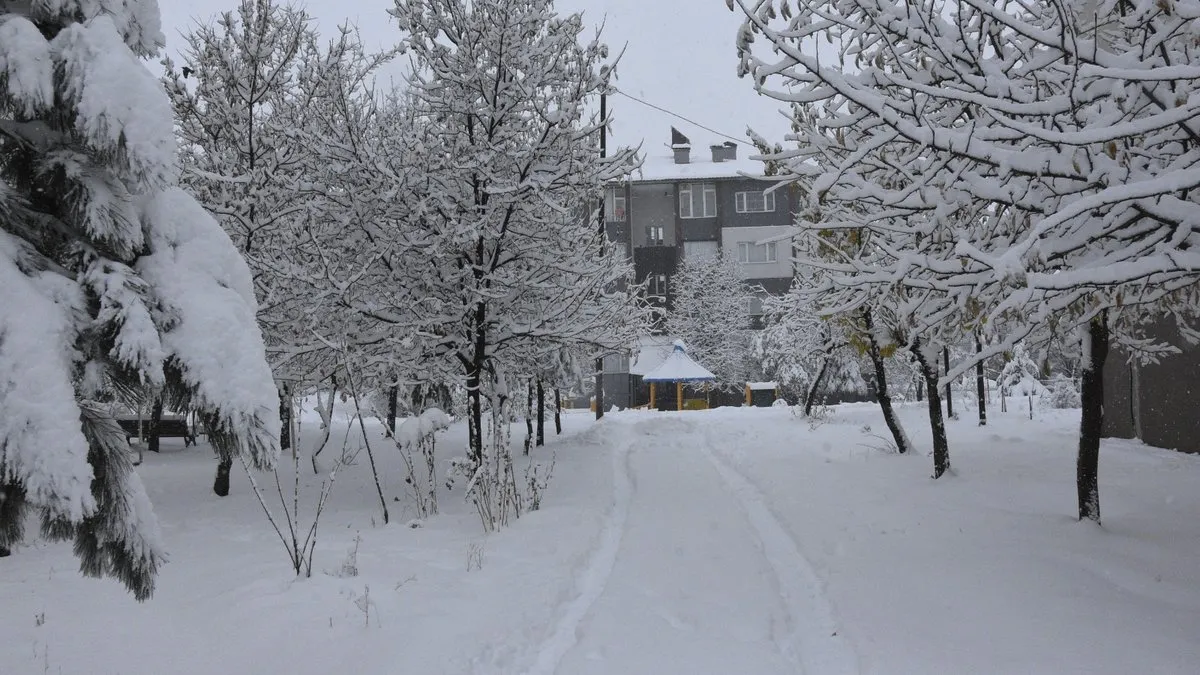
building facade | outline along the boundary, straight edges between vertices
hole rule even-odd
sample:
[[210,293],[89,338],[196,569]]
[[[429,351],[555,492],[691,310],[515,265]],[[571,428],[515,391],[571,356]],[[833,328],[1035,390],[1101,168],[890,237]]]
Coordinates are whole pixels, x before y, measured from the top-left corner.
[[[610,240],[624,247],[634,266],[636,283],[645,283],[647,301],[664,315],[672,309],[674,296],[673,278],[680,262],[694,256],[727,256],[739,260],[745,279],[757,289],[760,298],[750,310],[761,324],[762,296],[785,293],[790,287],[794,274],[789,242],[768,240],[788,233],[796,208],[794,191],[786,189],[771,190],[775,182],[762,179],[762,163],[738,157],[738,146],[731,141],[694,152],[688,139],[673,129],[669,152],[648,154],[640,171],[628,181],[607,187],[605,201],[606,229]],[[633,359],[615,356],[605,361],[606,380],[615,386],[606,392],[606,404],[627,407],[645,404],[647,396],[637,372],[630,372],[630,364],[639,361],[636,353]]]
[[1163,320],[1147,327],[1147,336],[1175,345],[1180,350],[1178,354],[1164,356],[1158,363],[1140,364],[1121,348],[1113,344],[1104,366],[1104,436],[1116,438],[1137,438],[1150,445],[1192,453],[1200,453],[1200,416],[1195,415],[1194,404],[1200,394],[1200,349],[1187,343],[1169,321]]

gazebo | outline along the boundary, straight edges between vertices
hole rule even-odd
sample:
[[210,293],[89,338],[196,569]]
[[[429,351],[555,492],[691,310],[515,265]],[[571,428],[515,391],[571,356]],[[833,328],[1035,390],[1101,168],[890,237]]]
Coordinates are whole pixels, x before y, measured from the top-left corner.
[[650,384],[650,408],[654,409],[656,400],[656,383],[676,383],[677,410],[683,410],[683,383],[708,382],[716,379],[712,373],[694,361],[686,352],[686,348],[682,341],[676,339],[672,352],[661,365],[644,375],[642,379]]

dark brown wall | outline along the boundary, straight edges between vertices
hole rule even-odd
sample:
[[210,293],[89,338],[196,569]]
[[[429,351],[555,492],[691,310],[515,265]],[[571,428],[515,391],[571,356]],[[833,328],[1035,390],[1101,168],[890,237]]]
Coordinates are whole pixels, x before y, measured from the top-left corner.
[[1200,452],[1200,380],[1200,347],[1188,346],[1169,325],[1164,323],[1147,332],[1152,336],[1170,342],[1182,350],[1181,354],[1166,357],[1158,364],[1130,365],[1125,351],[1115,348],[1110,352],[1104,371],[1105,397],[1104,435],[1109,437],[1124,438],[1140,437],[1148,445],[1194,453]]
[[1104,374],[1104,436],[1115,438],[1136,438],[1132,405],[1132,366],[1126,362],[1124,353],[1112,349],[1106,362]]

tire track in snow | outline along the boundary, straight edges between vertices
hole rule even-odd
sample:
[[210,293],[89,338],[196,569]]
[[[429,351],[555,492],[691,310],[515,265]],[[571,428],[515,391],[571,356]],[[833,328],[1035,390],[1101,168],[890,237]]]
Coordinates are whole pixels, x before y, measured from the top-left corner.
[[788,660],[803,667],[805,673],[816,675],[856,674],[860,672],[857,656],[852,645],[839,629],[821,581],[790,535],[768,507],[765,497],[749,480],[720,457],[712,441],[711,435],[706,432],[701,450],[717,471],[726,487],[740,505],[762,546],[762,550],[777,580],[791,631],[789,638],[781,647]]
[[575,598],[568,602],[551,635],[538,649],[534,665],[525,672],[529,675],[554,675],[562,659],[577,643],[579,626],[597,600],[602,595],[615,566],[628,517],[633,489],[630,465],[632,439],[619,442],[613,454],[613,503],[605,522],[599,545],[579,579],[579,591]]

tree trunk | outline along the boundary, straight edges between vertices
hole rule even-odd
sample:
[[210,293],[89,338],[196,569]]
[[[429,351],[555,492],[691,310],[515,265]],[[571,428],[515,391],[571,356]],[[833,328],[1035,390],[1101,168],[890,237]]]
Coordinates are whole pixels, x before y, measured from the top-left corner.
[[524,454],[529,455],[534,439],[533,408],[533,382],[531,378],[527,383],[526,387],[527,391],[525,417],[527,432],[524,444]]
[[810,417],[814,406],[820,389],[823,384],[829,368],[829,364],[831,359],[827,356],[823,361],[820,369],[806,395],[804,413],[805,417]]
[[1100,523],[1098,479],[1098,468],[1099,450],[1104,418],[1103,401],[1104,397],[1103,370],[1108,354],[1110,337],[1107,322],[1107,312],[1102,312],[1100,316],[1092,320],[1084,346],[1084,357],[1086,365],[1082,372],[1081,396],[1082,400],[1081,422],[1077,463],[1077,483],[1079,520],[1088,519]]
[[[952,384],[948,377],[945,389],[946,401],[946,418],[954,418],[952,395]],[[950,359],[948,347],[944,347],[943,352],[944,372],[948,374],[950,369]],[[931,393],[930,398],[932,399],[935,395]],[[936,369],[936,362],[934,366]]]
[[[330,391],[327,405],[329,418],[331,425],[333,419],[332,415],[336,399],[336,395],[338,384],[336,375],[331,375],[330,380]],[[319,473],[318,460],[318,456],[327,445],[322,442],[313,452],[310,458],[314,474]],[[330,433],[330,429],[324,426],[324,422],[322,422],[322,429],[327,440]],[[317,396],[318,402],[320,406],[320,393],[318,392]]]
[[876,396],[886,423],[896,444],[898,453],[905,454],[911,449],[906,435],[896,415],[888,392],[886,375],[883,358],[880,347],[873,331],[873,321],[869,310],[864,313],[864,320],[869,343],[869,355],[874,368],[876,384]]
[[545,446],[545,435],[544,431],[545,423],[545,391],[543,381],[539,378],[537,381],[537,417],[536,440],[536,446]]
[[928,409],[931,426],[934,454],[934,479],[940,478],[950,467],[945,421],[942,415],[940,396],[937,385],[938,375],[935,352],[932,363],[922,349],[919,337],[913,343],[911,350],[918,361],[928,392]]
[[281,451],[285,452],[292,448],[292,441],[291,437],[292,427],[291,421],[292,411],[291,389],[285,384],[280,386],[278,390],[279,402],[279,412],[281,424],[281,432],[280,445]]
[[917,402],[924,402],[924,389],[925,385],[923,376],[918,376],[916,384],[916,398]]
[[152,405],[152,408],[147,437],[147,445],[150,452],[160,452],[160,425],[163,412],[163,401],[161,397],[157,397]]
[[467,378],[467,395],[469,444],[468,453],[469,460],[477,466],[482,463],[483,446],[482,435],[482,411],[481,402],[482,370],[477,363],[469,370]]
[[561,393],[559,388],[555,387],[554,391],[555,401],[555,409],[554,418],[556,431],[556,435],[561,435],[562,431],[561,414]]
[[[482,389],[487,361],[487,349],[488,341],[486,321],[487,317],[487,302],[476,302],[470,333],[473,343],[469,359],[463,357],[463,362],[467,369],[469,442],[468,459],[477,466],[483,463]],[[476,259],[482,261],[484,256],[483,242],[481,238],[477,243]],[[482,271],[476,270],[476,282]]]
[[0,483],[0,557],[8,557],[11,553],[11,547],[19,545],[23,537],[26,520],[24,516],[26,502],[24,490],[17,485],[11,483],[6,486]]
[[603,374],[603,356],[596,358],[595,367],[594,397],[595,403],[595,419],[599,420],[604,416],[604,397]]
[[[986,401],[986,385],[983,361],[979,360],[976,365],[976,379],[978,406],[979,426],[986,426],[987,422]],[[977,355],[982,352],[982,343],[978,332],[975,337]]]
[[213,488],[215,494],[221,497],[229,496],[230,488],[230,475],[233,462],[233,458],[221,459],[218,465]]
[[395,438],[396,424],[398,413],[399,385],[397,383],[390,386],[388,390],[388,405],[386,425],[387,430],[390,437]]

